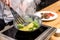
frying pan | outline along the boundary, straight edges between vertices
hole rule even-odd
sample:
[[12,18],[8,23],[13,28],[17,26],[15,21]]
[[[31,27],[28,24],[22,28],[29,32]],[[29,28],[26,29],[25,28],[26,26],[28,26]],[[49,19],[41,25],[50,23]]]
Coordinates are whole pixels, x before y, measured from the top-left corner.
[[[32,18],[33,22],[35,18],[37,21],[38,21],[38,25],[39,27],[34,30],[30,31],[23,31],[18,29],[17,26],[17,22],[16,24],[14,15],[18,15],[18,13],[17,12],[13,10],[14,9],[10,7],[10,9],[14,18],[14,25],[17,30],[24,32],[32,32],[38,30],[41,26],[41,22],[42,22],[40,18],[41,17],[39,17],[35,15],[27,15]],[[38,19],[36,19],[36,18],[37,18]]]
[[[13,20],[14,22],[13,23],[14,23],[14,26],[18,30],[23,32],[32,32],[38,30],[41,27],[41,22],[42,22],[41,19],[37,16],[36,15],[32,15],[32,14],[30,15],[32,17],[33,20],[36,16],[38,19],[37,21],[38,21],[39,27],[38,28],[36,28],[36,30],[33,30],[33,31],[22,31],[22,30],[20,30],[17,28],[16,22],[15,22],[15,17],[14,20]],[[13,10],[13,8],[9,7],[12,13],[13,16],[14,18],[14,13],[16,15],[16,14],[19,14],[15,10]],[[8,6],[7,4],[6,6]],[[5,6],[5,5],[4,5]],[[33,21],[34,21],[34,20]]]

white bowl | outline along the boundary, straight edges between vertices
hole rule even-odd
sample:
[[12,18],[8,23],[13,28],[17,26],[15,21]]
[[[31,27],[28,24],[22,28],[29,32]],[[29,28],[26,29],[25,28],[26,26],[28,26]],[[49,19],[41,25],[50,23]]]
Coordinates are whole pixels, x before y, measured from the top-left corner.
[[56,29],[58,30],[56,31],[55,36],[60,37],[60,29]]

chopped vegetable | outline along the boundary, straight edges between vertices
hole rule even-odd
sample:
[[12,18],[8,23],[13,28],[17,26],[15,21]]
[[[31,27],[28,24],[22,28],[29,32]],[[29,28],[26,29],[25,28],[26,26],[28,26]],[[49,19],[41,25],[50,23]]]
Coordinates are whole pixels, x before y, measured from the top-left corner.
[[33,25],[34,23],[34,27],[38,27],[38,23],[37,20],[34,20]]
[[19,28],[23,28],[24,25],[20,24],[17,25],[18,30]]
[[24,31],[32,31],[38,28],[39,26],[38,22],[39,21],[35,20],[29,23],[29,24],[25,26],[22,24],[18,24],[17,27],[19,30]]

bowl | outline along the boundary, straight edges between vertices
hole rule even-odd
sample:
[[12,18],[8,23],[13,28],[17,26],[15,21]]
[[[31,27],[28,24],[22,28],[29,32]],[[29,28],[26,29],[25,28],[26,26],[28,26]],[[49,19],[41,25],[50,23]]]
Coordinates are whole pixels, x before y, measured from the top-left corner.
[[56,37],[60,37],[60,29],[57,29],[56,33],[55,34]]

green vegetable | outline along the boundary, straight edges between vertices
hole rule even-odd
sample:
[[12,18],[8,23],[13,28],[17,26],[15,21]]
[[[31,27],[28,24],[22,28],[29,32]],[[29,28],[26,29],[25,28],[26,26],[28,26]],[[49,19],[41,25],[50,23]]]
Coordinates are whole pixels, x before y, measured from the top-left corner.
[[34,27],[38,27],[39,25],[37,20],[34,20],[33,25],[34,23]]
[[32,29],[34,28],[29,28],[30,31],[34,30]]
[[24,30],[28,29],[28,31],[33,31],[39,27],[39,24],[37,20],[35,18],[34,22],[30,17],[29,19],[25,21],[30,22],[30,24],[26,26],[25,26],[22,24],[18,24],[17,27],[18,29],[22,29],[23,32]]
[[20,24],[17,25],[18,29],[25,27],[23,26],[25,25]]
[[28,20],[26,17],[26,22],[32,22],[33,21],[32,18],[28,18]]

